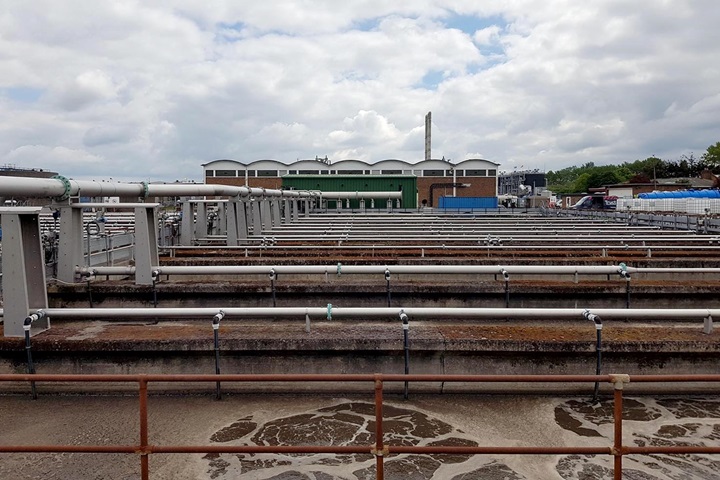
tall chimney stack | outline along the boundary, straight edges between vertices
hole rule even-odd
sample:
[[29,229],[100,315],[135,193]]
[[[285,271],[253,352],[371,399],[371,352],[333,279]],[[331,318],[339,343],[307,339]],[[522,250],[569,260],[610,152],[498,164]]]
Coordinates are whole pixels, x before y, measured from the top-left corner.
[[431,112],[428,112],[425,118],[425,160],[431,160],[431,130],[432,116]]

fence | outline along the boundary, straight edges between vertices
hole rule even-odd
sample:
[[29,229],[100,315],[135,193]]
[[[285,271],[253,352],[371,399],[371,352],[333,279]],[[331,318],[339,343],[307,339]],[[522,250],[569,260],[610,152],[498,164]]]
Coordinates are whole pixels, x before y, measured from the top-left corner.
[[[149,458],[150,454],[189,453],[278,453],[301,454],[319,453],[342,454],[372,454],[376,460],[376,479],[384,480],[384,458],[393,454],[435,454],[556,455],[612,455],[614,459],[614,480],[621,480],[623,455],[683,454],[720,454],[720,446],[623,446],[623,387],[630,382],[720,382],[720,375],[647,375],[633,376],[621,374],[601,375],[389,375],[382,374],[366,375],[30,375],[0,374],[0,382],[130,382],[139,384],[140,444],[132,445],[0,445],[0,453],[123,453],[140,455],[141,479],[149,480]],[[613,445],[594,447],[560,447],[526,446],[522,447],[464,446],[397,446],[384,444],[383,403],[384,384],[391,382],[450,382],[573,383],[609,382],[614,386]],[[266,446],[248,445],[228,446],[206,445],[150,445],[148,439],[148,384],[154,382],[337,382],[364,382],[374,384],[375,414],[375,442],[370,445],[344,446]]]

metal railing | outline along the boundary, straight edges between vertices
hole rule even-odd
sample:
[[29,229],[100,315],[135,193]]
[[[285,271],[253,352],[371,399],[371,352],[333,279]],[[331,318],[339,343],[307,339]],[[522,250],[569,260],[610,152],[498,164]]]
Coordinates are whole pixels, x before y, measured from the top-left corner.
[[[613,479],[621,480],[623,456],[630,455],[685,454],[720,454],[720,446],[631,446],[623,444],[623,387],[630,382],[720,382],[720,375],[631,375],[621,374],[599,375],[400,375],[396,374],[332,375],[66,375],[29,375],[7,374],[0,376],[0,382],[129,382],[139,384],[139,398],[140,430],[138,444],[94,445],[0,445],[0,453],[123,453],[140,455],[141,479],[149,480],[149,458],[151,454],[186,453],[215,453],[236,454],[249,453],[308,454],[319,453],[342,454],[369,454],[375,457],[377,479],[384,480],[384,459],[391,454],[540,455],[610,455],[614,457]],[[611,445],[592,447],[558,447],[536,446],[508,447],[484,446],[403,446],[387,445],[384,440],[383,403],[384,384],[392,382],[539,383],[575,383],[608,382],[614,386],[613,441]],[[148,384],[154,382],[266,382],[364,382],[374,384],[375,416],[375,436],[373,444],[346,446],[289,445],[273,446],[243,445],[150,445],[148,433]]]

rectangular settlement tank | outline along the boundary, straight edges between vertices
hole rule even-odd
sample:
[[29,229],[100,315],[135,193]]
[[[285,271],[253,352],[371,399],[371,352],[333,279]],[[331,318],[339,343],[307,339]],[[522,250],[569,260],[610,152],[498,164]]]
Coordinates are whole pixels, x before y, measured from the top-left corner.
[[[333,191],[340,192],[355,192],[402,191],[401,208],[406,209],[417,209],[417,177],[410,175],[334,175],[286,175],[282,177],[282,189]],[[387,198],[375,198],[375,208],[385,208]],[[360,201],[353,198],[350,202],[350,208],[356,209],[360,208]],[[328,208],[335,208],[335,201],[328,201]],[[370,208],[370,199],[366,199],[365,204],[366,208]]]

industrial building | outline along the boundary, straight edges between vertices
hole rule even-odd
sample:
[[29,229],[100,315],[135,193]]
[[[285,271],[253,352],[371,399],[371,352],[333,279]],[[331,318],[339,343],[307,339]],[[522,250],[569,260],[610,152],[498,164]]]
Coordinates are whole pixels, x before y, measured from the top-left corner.
[[[301,160],[288,164],[273,160],[260,160],[247,163],[230,159],[216,160],[203,164],[205,183],[256,187],[273,189],[292,188],[298,185],[318,190],[325,185],[333,191],[356,191],[364,189],[380,189],[384,191],[398,191],[403,184],[406,190],[410,185],[405,177],[415,177],[414,193],[404,191],[402,208],[439,207],[441,197],[473,197],[480,198],[497,197],[498,191],[497,179],[498,163],[482,159],[470,159],[455,164],[445,160],[425,160],[412,164],[405,161],[392,159],[371,163],[358,160],[344,160],[332,163],[326,158],[317,158],[313,160]],[[314,185],[306,176],[316,176]],[[326,180],[319,179],[327,176]]]

